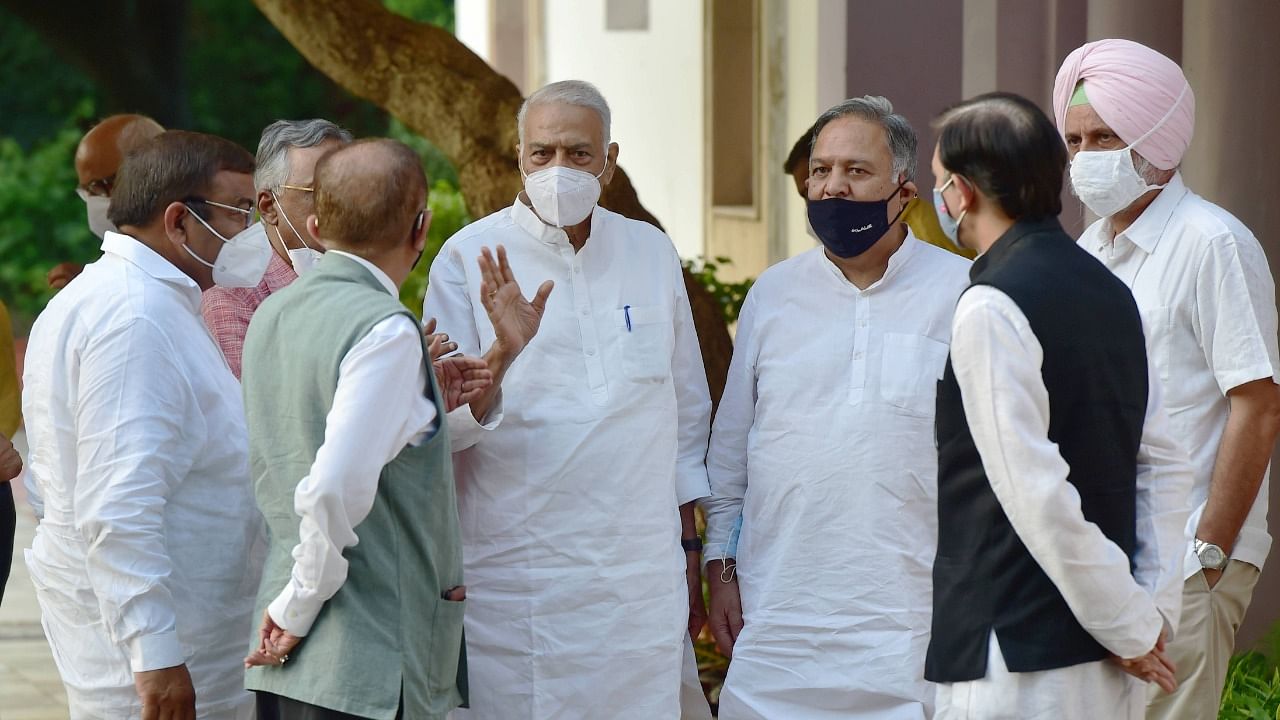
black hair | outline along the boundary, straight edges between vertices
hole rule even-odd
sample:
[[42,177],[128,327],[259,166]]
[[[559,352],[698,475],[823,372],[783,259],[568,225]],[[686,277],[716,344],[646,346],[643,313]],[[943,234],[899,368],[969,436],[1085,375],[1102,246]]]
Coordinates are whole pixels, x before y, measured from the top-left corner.
[[1055,217],[1062,212],[1061,194],[1067,162],[1066,148],[1054,125],[1038,106],[1026,98],[1012,93],[992,92],[964,101],[943,112],[934,125],[939,130],[938,155],[943,168],[970,181],[981,193],[997,202],[1005,214],[1016,221]]

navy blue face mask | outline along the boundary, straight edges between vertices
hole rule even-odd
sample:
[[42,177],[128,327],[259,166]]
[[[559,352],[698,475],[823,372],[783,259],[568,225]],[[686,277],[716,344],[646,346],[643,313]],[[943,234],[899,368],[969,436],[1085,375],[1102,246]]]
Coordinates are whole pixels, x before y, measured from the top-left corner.
[[807,202],[807,212],[810,224],[825,247],[840,258],[850,258],[862,254],[871,248],[897,221],[906,207],[906,202],[892,220],[887,220],[888,203],[906,185],[904,180],[887,198],[877,201],[860,201],[841,198],[831,198]]

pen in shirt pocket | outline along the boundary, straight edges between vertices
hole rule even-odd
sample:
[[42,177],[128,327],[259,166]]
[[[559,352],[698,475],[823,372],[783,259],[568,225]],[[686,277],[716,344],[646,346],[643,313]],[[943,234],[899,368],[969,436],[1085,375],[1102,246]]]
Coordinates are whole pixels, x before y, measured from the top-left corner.
[[631,333],[632,329],[631,320],[629,312],[630,304],[624,306],[624,317],[627,331]]

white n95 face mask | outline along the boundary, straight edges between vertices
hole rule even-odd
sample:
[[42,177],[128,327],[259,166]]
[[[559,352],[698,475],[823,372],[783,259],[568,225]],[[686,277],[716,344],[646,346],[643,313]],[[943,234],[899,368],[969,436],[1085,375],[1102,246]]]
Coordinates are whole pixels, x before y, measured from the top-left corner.
[[282,248],[288,256],[296,274],[300,277],[315,266],[322,256],[321,252],[312,248],[303,235],[296,230],[287,214],[281,206],[278,197],[272,192],[278,212],[284,219],[289,228],[302,243],[304,247],[296,249],[290,249],[284,241],[278,225],[275,228],[277,236]]
[[216,285],[229,288],[240,288],[255,287],[260,282],[270,260],[271,250],[265,228],[261,222],[256,222],[230,239],[225,238],[196,213],[190,212],[196,219],[224,243],[213,263],[206,261],[184,244],[184,248],[188,254],[202,264],[213,269],[213,280]]
[[587,218],[598,201],[601,193],[599,179],[608,167],[608,161],[599,175],[594,176],[587,172],[562,166],[554,166],[523,176],[526,194],[540,218],[546,223],[561,228],[578,224]]
[[1080,151],[1070,163],[1070,176],[1073,192],[1094,214],[1104,218],[1110,217],[1130,206],[1146,192],[1164,187],[1163,185],[1149,185],[1134,166],[1131,150],[1163,126],[1179,106],[1189,86],[1184,84],[1183,90],[1165,116],[1143,135],[1123,148],[1106,151]]
[[108,217],[110,198],[106,196],[90,195],[82,189],[76,190],[86,205],[88,227],[98,238],[104,238],[106,232],[117,232],[118,230]]

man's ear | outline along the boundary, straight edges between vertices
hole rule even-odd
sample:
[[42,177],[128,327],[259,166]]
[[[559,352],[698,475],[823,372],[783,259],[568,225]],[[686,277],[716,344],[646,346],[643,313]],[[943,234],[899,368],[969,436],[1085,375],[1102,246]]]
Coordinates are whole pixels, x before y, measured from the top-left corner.
[[162,226],[168,241],[178,249],[187,244],[187,231],[183,221],[187,213],[191,212],[183,203],[173,202],[166,207],[162,215]]
[[606,154],[606,159],[607,165],[600,179],[602,187],[608,185],[611,181],[617,166],[617,160],[619,153],[619,145],[615,142],[609,144]]
[[276,226],[279,221],[278,212],[273,193],[265,189],[259,191],[257,195],[257,205],[260,216],[269,225]]
[[420,252],[424,250],[427,241],[429,228],[431,224],[433,215],[430,209],[425,210],[421,224],[417,229],[414,239],[414,248],[415,252]]
[[314,242],[322,247],[324,247],[320,239],[320,229],[318,223],[318,217],[314,214],[308,216],[306,223],[306,229],[309,236]]
[[899,196],[904,204],[913,198],[919,195],[917,186],[914,181],[907,180],[899,191]]

